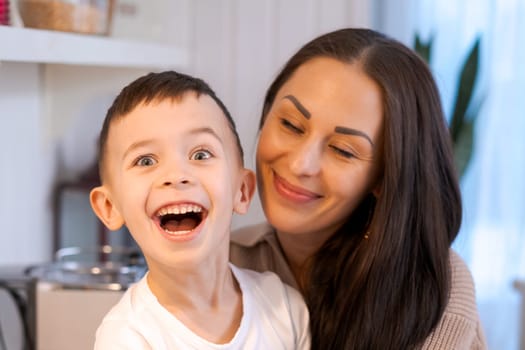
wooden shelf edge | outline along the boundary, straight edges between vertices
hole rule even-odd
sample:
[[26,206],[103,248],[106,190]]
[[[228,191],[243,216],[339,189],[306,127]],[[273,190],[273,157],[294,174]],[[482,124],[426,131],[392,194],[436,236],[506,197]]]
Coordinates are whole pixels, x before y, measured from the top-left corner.
[[0,61],[23,62],[97,66],[140,68],[161,68],[165,69],[186,67],[189,63],[189,55],[187,51],[178,47],[160,44],[118,39],[109,37],[78,34],[4,26],[0,26]]

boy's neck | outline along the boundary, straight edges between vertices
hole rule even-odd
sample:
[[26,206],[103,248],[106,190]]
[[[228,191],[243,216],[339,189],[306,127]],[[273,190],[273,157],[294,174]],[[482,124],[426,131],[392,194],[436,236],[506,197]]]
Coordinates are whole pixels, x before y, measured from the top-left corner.
[[230,342],[240,325],[242,317],[242,293],[239,285],[228,263],[227,258],[220,257],[214,261],[207,261],[196,268],[185,270],[173,268],[168,269],[151,266],[147,278],[148,285],[160,304],[195,334],[211,342],[220,344]]

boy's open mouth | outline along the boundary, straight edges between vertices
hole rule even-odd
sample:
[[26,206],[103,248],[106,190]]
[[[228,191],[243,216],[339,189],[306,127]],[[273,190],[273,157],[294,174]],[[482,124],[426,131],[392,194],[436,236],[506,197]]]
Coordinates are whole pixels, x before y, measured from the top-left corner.
[[205,216],[205,209],[198,205],[194,204],[183,204],[181,205],[175,205],[161,208],[156,215],[158,218],[160,227],[166,232],[170,234],[184,234],[196,228],[202,221]]

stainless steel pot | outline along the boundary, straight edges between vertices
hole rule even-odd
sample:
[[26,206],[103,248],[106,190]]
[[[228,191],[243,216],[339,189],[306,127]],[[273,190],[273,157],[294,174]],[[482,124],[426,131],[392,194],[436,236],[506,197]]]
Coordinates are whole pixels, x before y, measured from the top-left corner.
[[58,250],[55,255],[55,261],[52,263],[33,267],[29,272],[29,274],[43,281],[57,283],[68,289],[125,290],[130,284],[139,280],[144,274],[147,268],[143,256],[137,249],[125,247],[114,247],[107,245],[91,249],[76,247],[69,247]]

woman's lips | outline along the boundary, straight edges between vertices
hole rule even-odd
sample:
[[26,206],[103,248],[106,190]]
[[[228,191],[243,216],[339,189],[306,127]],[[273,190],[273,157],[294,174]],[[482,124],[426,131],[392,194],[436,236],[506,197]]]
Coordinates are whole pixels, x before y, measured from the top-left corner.
[[288,182],[283,178],[273,172],[274,183],[274,187],[277,192],[283,197],[288,200],[298,203],[303,203],[315,200],[322,197],[318,194],[307,190],[293,185]]

